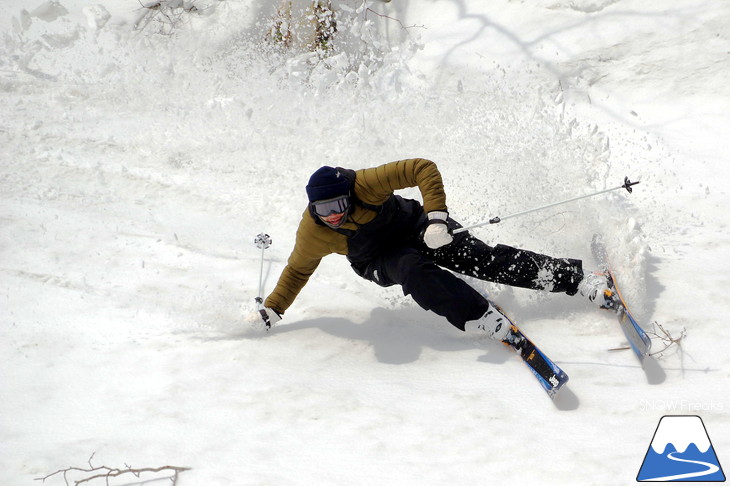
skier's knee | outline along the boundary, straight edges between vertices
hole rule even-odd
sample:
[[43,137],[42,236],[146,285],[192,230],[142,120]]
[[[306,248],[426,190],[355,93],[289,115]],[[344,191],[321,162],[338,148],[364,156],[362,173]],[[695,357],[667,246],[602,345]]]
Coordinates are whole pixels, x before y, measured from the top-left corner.
[[403,284],[412,278],[418,278],[425,266],[426,266],[430,263],[421,255],[415,251],[414,252],[410,252],[404,255],[400,258],[396,267],[396,271],[399,277],[399,279]]

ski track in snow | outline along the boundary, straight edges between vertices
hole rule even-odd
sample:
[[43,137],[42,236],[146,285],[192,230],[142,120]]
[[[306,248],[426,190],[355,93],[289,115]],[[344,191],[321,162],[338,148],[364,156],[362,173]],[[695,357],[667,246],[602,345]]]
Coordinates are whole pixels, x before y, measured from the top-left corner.
[[[0,484],[23,485],[63,467],[93,465],[187,466],[179,484],[482,484],[485,477],[499,477],[504,484],[624,484],[633,480],[658,419],[666,412],[702,413],[719,452],[730,450],[727,379],[728,199],[725,140],[728,127],[726,4],[682,1],[669,10],[633,0],[508,2],[368,3],[369,7],[404,23],[356,12],[341,20],[344,55],[319,63],[309,55],[260,51],[261,31],[272,7],[250,2],[220,2],[169,36],[131,30],[142,11],[121,0],[104,3],[109,20],[78,0],[61,1],[66,11],[5,0],[0,62]],[[655,319],[677,334],[686,326],[684,353],[669,352],[660,362],[667,375],[644,374],[631,352],[606,352],[624,341],[615,319],[577,298],[527,291],[466,279],[502,305],[536,344],[571,376],[556,405],[551,403],[521,360],[493,343],[471,340],[394,289],[383,289],[355,277],[342,256],[327,257],[279,326],[265,336],[251,329],[260,257],[253,238],[263,230],[274,238],[264,260],[264,289],[271,290],[293,246],[294,232],[306,202],[303,187],[312,171],[323,164],[364,167],[415,156],[436,160],[444,176],[450,212],[465,225],[617,185],[627,176],[641,181],[632,194],[616,193],[473,231],[484,240],[590,261],[590,239],[597,230],[603,231],[635,317],[648,328]],[[687,409],[666,410],[672,399],[689,404]]]
[[674,461],[695,464],[707,467],[706,470],[697,472],[668,476],[659,477],[645,480],[643,481],[656,481],[654,482],[670,481],[687,480],[713,474],[721,469],[713,464],[701,461],[681,459],[673,455],[678,453],[674,452],[667,455],[668,458]]

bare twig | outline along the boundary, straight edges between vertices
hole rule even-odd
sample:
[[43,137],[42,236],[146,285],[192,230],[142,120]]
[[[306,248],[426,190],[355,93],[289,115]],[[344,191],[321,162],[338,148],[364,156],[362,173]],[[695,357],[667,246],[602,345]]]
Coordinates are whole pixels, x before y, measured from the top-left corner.
[[177,0],[160,0],[150,3],[144,4],[139,0],[138,1],[141,7],[150,10],[160,10],[165,8],[170,9],[180,9],[186,12],[194,12],[199,10],[194,4],[193,6],[194,0],[189,6],[185,6],[184,2]]
[[411,28],[422,28],[426,29],[426,25],[417,25],[405,26],[399,19],[383,14],[376,12],[369,7],[365,9],[366,15],[366,19],[368,13],[372,13],[379,17],[384,18],[395,21],[400,25],[402,29],[407,30]]
[[67,486],[72,486],[69,482],[68,475],[73,472],[82,473],[86,473],[87,475],[77,480],[73,480],[74,486],[76,486],[99,479],[104,479],[108,485],[110,479],[127,474],[131,474],[138,478],[144,473],[157,473],[165,471],[173,473],[169,478],[172,482],[173,486],[177,484],[178,474],[191,469],[186,467],[170,466],[134,468],[132,466],[125,464],[125,468],[113,468],[106,466],[94,467],[91,462],[95,454],[94,452],[88,460],[89,468],[75,467],[69,467],[64,469],[60,469],[44,477],[34,479],[43,482],[52,477],[58,475],[62,475]]
[[609,352],[622,351],[631,349],[631,347],[627,345],[628,346],[622,346],[608,349]]
[[686,336],[686,328],[683,328],[678,337],[673,337],[671,333],[660,324],[656,320],[653,324],[654,330],[648,333],[654,339],[661,341],[664,346],[663,348],[650,354],[650,356],[659,358],[659,357],[663,356],[664,352],[673,347],[676,346],[680,354],[683,352],[682,345],[682,341]]
[[[653,332],[646,332],[651,338],[653,340],[658,340],[662,342],[663,348],[657,351],[650,353],[649,356],[656,358],[661,358],[668,349],[676,346],[680,354],[683,354],[682,341],[686,335],[686,330],[684,327],[679,336],[676,338],[658,322],[653,322]],[[621,346],[609,349],[610,352],[628,350],[632,348],[628,346]]]
[[183,0],[159,0],[152,2],[144,3],[140,0],[137,1],[146,12],[134,23],[134,30],[145,30],[148,25],[154,20],[160,24],[159,34],[172,34],[173,29],[184,21],[183,15],[200,11],[194,4],[194,0],[187,5]]

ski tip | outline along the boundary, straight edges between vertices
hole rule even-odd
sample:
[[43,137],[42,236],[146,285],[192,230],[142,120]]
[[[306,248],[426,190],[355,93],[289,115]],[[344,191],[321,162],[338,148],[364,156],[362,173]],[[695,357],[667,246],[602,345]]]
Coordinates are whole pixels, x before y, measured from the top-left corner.
[[569,378],[566,374],[562,374],[559,378],[557,385],[553,386],[548,390],[546,390],[550,398],[554,400],[558,397],[559,393],[568,382]]

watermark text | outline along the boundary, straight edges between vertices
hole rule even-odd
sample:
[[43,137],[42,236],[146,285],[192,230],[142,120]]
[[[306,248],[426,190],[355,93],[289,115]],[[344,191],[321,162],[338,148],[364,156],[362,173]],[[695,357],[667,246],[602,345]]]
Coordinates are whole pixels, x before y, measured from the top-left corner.
[[700,412],[718,412],[726,410],[723,402],[713,400],[707,401],[701,401],[685,399],[640,399],[640,407],[641,411],[661,412],[691,412],[695,413]]

